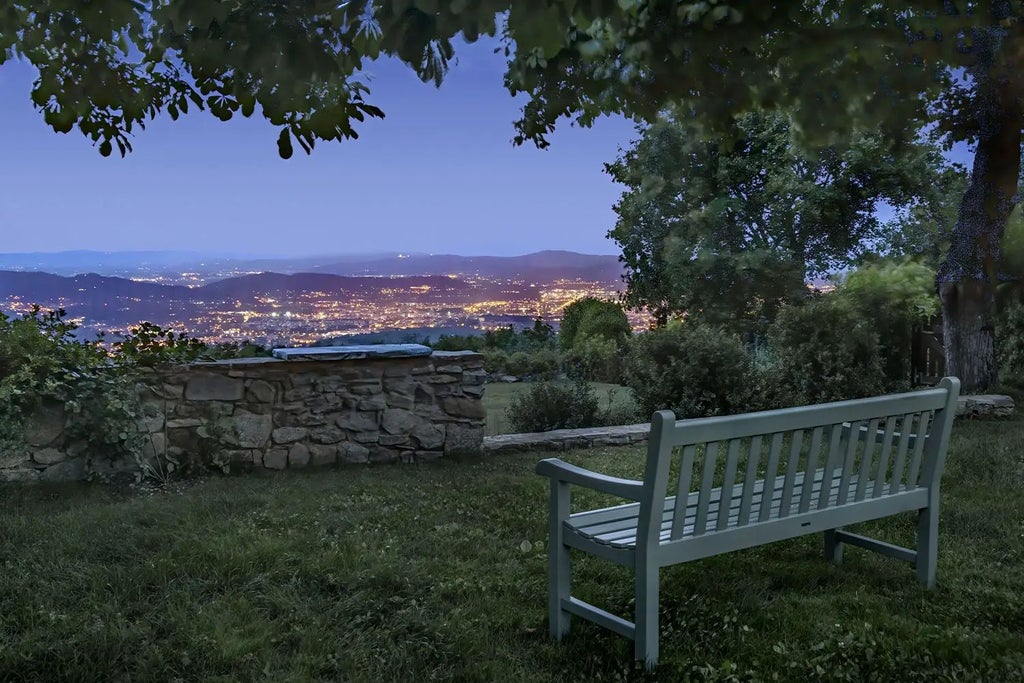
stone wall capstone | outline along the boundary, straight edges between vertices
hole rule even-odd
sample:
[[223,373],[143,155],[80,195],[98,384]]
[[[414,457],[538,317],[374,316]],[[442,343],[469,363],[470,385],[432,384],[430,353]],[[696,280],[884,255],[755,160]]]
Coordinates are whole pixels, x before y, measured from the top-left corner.
[[[481,400],[486,376],[481,355],[473,352],[430,352],[428,348],[402,344],[411,354],[395,347],[359,347],[359,353],[317,349],[310,353],[285,354],[283,358],[254,358],[199,363],[151,369],[140,392],[144,414],[138,425],[146,436],[143,451],[148,458],[167,456],[192,465],[281,470],[340,464],[412,462],[481,454],[486,414]],[[66,480],[83,478],[90,471],[135,468],[135,462],[115,463],[93,454],[79,452],[62,437],[67,418],[59,406],[48,406],[29,422],[26,453],[0,455],[0,481]]]

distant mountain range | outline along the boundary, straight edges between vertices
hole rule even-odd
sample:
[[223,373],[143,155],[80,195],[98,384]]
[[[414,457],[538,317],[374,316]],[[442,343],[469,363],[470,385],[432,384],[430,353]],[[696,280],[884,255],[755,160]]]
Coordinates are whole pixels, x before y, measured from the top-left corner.
[[254,258],[186,251],[141,251],[121,252],[77,251],[0,254],[0,270],[47,272],[64,276],[85,273],[132,278],[153,277],[193,270],[204,282],[220,274],[235,272],[270,272],[286,274],[322,273],[345,276],[367,276],[455,275],[466,278],[525,280],[534,283],[546,283],[561,279],[577,279],[596,282],[619,281],[623,272],[623,266],[615,255],[593,255],[551,250],[516,256],[473,256],[387,253],[354,255],[328,255],[293,258]]

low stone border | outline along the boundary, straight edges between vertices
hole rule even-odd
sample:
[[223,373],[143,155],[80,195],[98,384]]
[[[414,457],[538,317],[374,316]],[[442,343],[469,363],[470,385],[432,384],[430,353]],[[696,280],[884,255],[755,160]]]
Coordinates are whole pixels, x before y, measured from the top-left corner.
[[1015,404],[1011,397],[1003,395],[975,395],[973,396],[962,396],[958,398],[957,416],[970,418],[981,417],[1009,417],[1014,413]]
[[610,446],[629,445],[647,441],[650,429],[650,423],[631,425],[591,428],[554,430],[548,432],[500,435],[484,437],[482,446],[484,454],[496,454],[536,450],[563,450],[575,448],[587,448],[599,446]]

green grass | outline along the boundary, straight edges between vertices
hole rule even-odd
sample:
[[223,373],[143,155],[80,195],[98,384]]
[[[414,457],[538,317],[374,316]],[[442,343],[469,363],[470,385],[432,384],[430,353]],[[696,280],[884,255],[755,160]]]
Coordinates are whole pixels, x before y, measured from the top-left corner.
[[[383,681],[744,680],[1011,681],[1024,675],[1024,418],[1009,422],[958,422],[943,484],[938,589],[929,593],[918,586],[910,566],[850,547],[840,568],[823,562],[819,534],[667,569],[661,576],[662,666],[648,675],[633,663],[631,642],[580,620],[560,647],[547,641],[545,554],[547,486],[531,469],[542,453],[458,462],[209,478],[174,494],[128,495],[98,486],[0,487],[0,681]],[[582,557],[573,566],[574,593],[628,617],[633,591],[629,572],[602,561]],[[564,452],[568,460],[618,475],[637,476],[643,467],[639,448]],[[915,521],[908,515],[861,526],[862,531],[896,543],[910,543]],[[604,499],[584,492],[574,499],[583,507]]]
[[[487,412],[486,436],[503,434],[512,432],[505,414],[506,410],[513,398],[529,391],[531,383],[527,382],[506,383],[496,382],[486,385],[483,399]],[[596,382],[590,382],[601,408],[616,407],[635,407],[630,389],[619,385]],[[561,380],[553,383],[564,385],[572,384],[570,380]]]

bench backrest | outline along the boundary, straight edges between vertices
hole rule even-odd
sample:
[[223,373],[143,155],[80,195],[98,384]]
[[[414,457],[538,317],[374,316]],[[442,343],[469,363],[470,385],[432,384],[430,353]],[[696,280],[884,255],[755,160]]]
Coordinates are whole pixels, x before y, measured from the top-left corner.
[[[729,528],[895,494],[923,486],[937,493],[959,393],[959,380],[947,376],[933,389],[862,399],[752,413],[677,421],[672,411],[659,411],[653,415],[639,519],[638,543],[658,543],[666,496],[677,496],[671,527],[671,540]],[[690,494],[697,495],[695,515],[683,530]],[[712,490],[721,489],[720,501],[712,501]],[[718,509],[728,511],[735,508],[732,514],[708,514]]]

